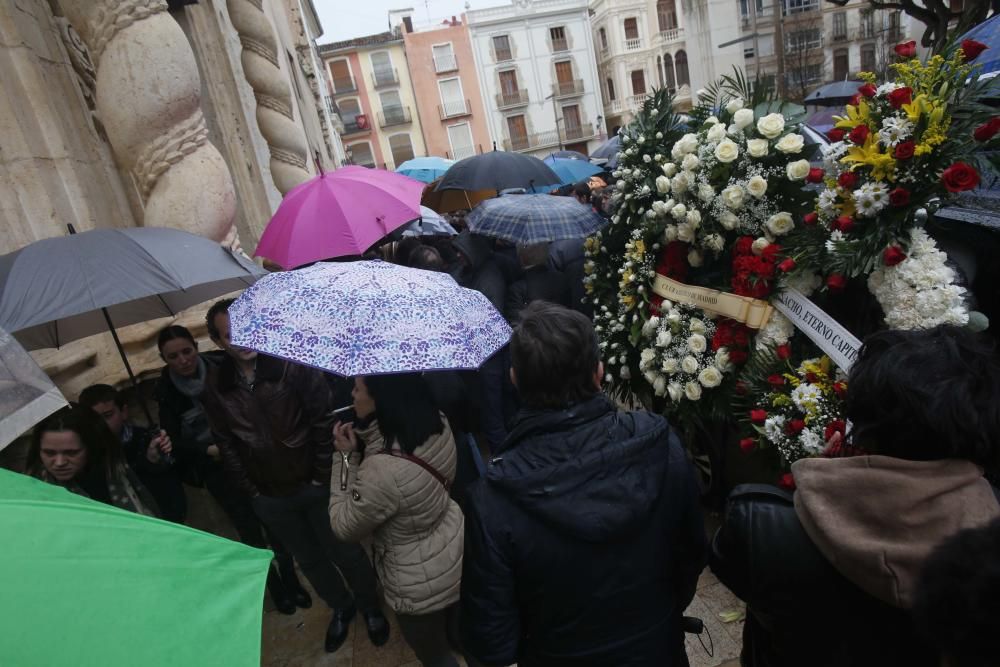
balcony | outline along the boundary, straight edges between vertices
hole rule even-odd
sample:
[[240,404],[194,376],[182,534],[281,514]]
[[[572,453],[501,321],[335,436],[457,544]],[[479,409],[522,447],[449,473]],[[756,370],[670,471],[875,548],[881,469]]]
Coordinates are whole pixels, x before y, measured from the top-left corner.
[[440,120],[444,120],[472,114],[470,100],[466,100],[450,101],[438,106]]
[[439,74],[458,70],[457,59],[454,53],[442,56],[437,56],[433,58],[436,73]]
[[658,37],[659,43],[662,45],[672,44],[684,40],[684,33],[682,28],[674,28],[658,32]]
[[496,94],[496,101],[498,109],[510,108],[513,107],[527,105],[529,101],[527,88],[513,91],[502,91]]
[[557,82],[552,85],[552,93],[554,97],[559,98],[577,96],[584,94],[584,83],[582,79],[576,79],[578,80],[562,81]]
[[578,126],[568,126],[563,129],[563,138],[564,142],[578,141],[592,137],[595,134],[592,128],[589,124],[584,123]]
[[358,89],[355,81],[353,77],[335,77],[332,81],[335,96],[353,93],[356,93]]
[[640,36],[636,38],[628,39],[625,40],[625,47],[626,51],[636,51],[642,49],[642,40]]
[[411,123],[412,119],[411,113],[409,107],[401,106],[396,107],[388,107],[379,113],[379,124],[382,128]]
[[370,124],[367,116],[363,114],[359,114],[352,118],[345,118],[343,122],[344,128],[342,134],[345,136],[370,132]]
[[372,71],[372,77],[375,89],[386,87],[399,85],[399,80],[397,70],[393,68],[394,69],[376,69]]
[[520,152],[534,150],[552,146],[557,146],[560,142],[560,137],[558,132],[554,131],[543,132],[523,135],[515,135],[509,138],[504,138],[503,143],[504,149],[508,151],[515,151]]
[[561,52],[569,50],[568,45],[568,40],[564,37],[562,38],[554,38],[551,40],[553,52]]

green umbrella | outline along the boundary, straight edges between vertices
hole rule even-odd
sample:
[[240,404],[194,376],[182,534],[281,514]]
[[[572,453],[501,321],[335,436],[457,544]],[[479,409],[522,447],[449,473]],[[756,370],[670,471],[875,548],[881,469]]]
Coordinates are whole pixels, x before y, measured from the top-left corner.
[[0,663],[10,665],[132,666],[260,665],[263,589],[272,554],[183,526],[117,509],[23,475],[0,469],[0,599]]

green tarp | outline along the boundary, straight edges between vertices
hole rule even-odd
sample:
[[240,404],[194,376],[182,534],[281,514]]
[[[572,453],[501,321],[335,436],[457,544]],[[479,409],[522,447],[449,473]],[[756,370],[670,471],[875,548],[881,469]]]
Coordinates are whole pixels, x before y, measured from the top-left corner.
[[127,512],[73,494],[63,489],[0,468],[0,665],[14,667],[221,666],[259,666],[263,594],[271,553],[179,525]]

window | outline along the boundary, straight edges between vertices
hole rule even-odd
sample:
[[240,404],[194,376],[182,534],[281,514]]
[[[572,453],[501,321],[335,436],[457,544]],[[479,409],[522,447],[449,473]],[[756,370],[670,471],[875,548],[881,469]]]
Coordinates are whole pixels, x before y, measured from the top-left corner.
[[507,35],[503,35],[493,37],[493,47],[496,61],[499,62],[512,60],[512,53],[509,38]]
[[501,93],[505,96],[509,96],[516,95],[518,90],[518,84],[517,75],[515,70],[508,70],[499,72],[500,87]]
[[447,128],[449,141],[451,148],[451,158],[458,160],[475,154],[475,149],[469,123],[461,123]]
[[808,64],[786,73],[786,83],[791,86],[812,84],[821,81],[823,76],[822,71],[822,64]]
[[677,87],[675,78],[674,63],[670,54],[665,54],[663,58],[664,67],[665,83],[666,88],[671,92],[675,92]]
[[901,26],[900,21],[901,15],[901,11],[894,11],[888,14],[888,30],[887,39],[891,42],[895,42],[901,40]]
[[554,27],[549,29],[552,51],[555,52],[564,51],[568,50],[568,42],[565,33],[564,27]]
[[342,120],[345,126],[345,133],[348,134],[369,128],[367,118],[363,115],[358,99],[346,99],[338,102],[338,105]]
[[833,15],[833,39],[837,41],[847,40],[847,16],[846,12],[838,12]]
[[454,78],[441,80],[438,82],[441,101],[441,118],[447,118],[467,114],[468,110],[462,89],[460,79]]
[[414,157],[414,153],[411,139],[409,134],[398,134],[389,137],[389,144],[394,165],[398,166]]
[[563,129],[567,140],[573,140],[582,138],[585,133],[582,125],[579,107],[575,105],[562,107]]
[[330,63],[333,87],[335,94],[341,94],[356,91],[356,85],[347,60],[335,60]]
[[633,70],[630,75],[632,87],[632,95],[644,95],[646,92],[646,86],[644,76],[644,71],[640,69],[641,70]]
[[383,115],[384,125],[389,125],[409,122],[406,110],[402,104],[398,91],[393,90],[380,93],[380,99]]
[[368,167],[375,167],[375,161],[370,142],[361,142],[347,146],[347,149],[350,153],[350,160],[352,164]]
[[874,12],[870,9],[862,9],[859,11],[860,23],[860,38],[871,38],[875,36],[874,17]]
[[834,52],[834,73],[833,75],[834,81],[843,81],[847,80],[850,69],[849,64],[849,53],[847,49],[839,49]]
[[599,37],[602,50],[608,50],[608,46],[607,35],[605,28],[601,27],[599,30]]
[[392,65],[391,59],[388,52],[383,51],[372,53],[370,56],[372,67],[372,73],[375,86],[391,85],[399,82]]
[[525,118],[523,115],[509,116],[506,119],[511,145],[514,150],[525,150],[528,146],[528,137]]
[[432,55],[435,67],[435,72],[440,73],[454,71],[458,69],[457,62],[451,42],[446,44],[436,45],[432,46]]
[[760,58],[772,56],[776,53],[774,47],[775,41],[773,33],[759,36],[757,47]]
[[576,90],[573,74],[572,62],[568,60],[555,63],[556,84],[554,93],[561,95],[575,94]]
[[664,32],[677,29],[678,25],[675,0],[657,0],[657,11],[659,31]]
[[[746,20],[750,18],[751,0],[740,0],[740,10],[741,18]],[[757,0],[753,4],[757,16],[760,17],[770,12],[765,12],[763,0]]]
[[872,72],[876,69],[875,46],[872,44],[866,44],[861,47],[861,71]]
[[659,82],[660,87],[664,87],[664,78],[662,56],[657,56],[656,62],[657,74]]
[[822,44],[822,34],[819,28],[795,31],[788,33],[786,37],[786,52],[799,52],[819,48]]
[[675,56],[675,62],[677,83],[678,87],[686,86],[690,86],[690,79],[688,67],[688,59],[685,51],[682,50],[677,52]]
[[793,14],[817,10],[819,7],[819,0],[785,0],[785,4],[783,8],[785,14]]
[[624,28],[626,40],[635,40],[639,39],[639,35],[637,23],[637,19],[633,17],[624,19]]
[[607,86],[608,97],[610,101],[616,100],[616,94],[614,82],[612,78],[607,78],[606,82]]

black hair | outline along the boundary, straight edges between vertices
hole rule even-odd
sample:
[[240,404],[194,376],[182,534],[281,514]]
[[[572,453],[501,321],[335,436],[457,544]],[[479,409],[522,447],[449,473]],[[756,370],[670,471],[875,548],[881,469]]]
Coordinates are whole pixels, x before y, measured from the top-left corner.
[[416,448],[422,445],[433,435],[442,433],[444,427],[439,411],[423,378],[418,372],[364,377],[365,385],[375,404],[375,414],[387,448],[396,441],[407,454],[412,454]]
[[1000,617],[1000,553],[1000,518],[983,527],[961,531],[937,547],[925,562],[916,592],[912,614],[918,630],[954,667],[990,667],[996,664],[1000,646],[996,631],[997,621]]
[[415,236],[408,236],[396,243],[394,250],[394,263],[404,266],[412,266],[413,257],[413,253],[421,244],[421,240]]
[[220,333],[215,323],[216,316],[223,313],[228,314],[229,307],[234,303],[235,299],[231,298],[227,298],[216,302],[211,306],[206,315],[206,327],[211,338],[218,340]]
[[850,373],[845,413],[852,424],[851,438],[854,444],[871,453],[918,461],[961,458],[988,467],[996,465],[1000,435],[1000,368],[994,346],[983,337],[966,329],[944,325],[921,331],[882,331],[868,336]]
[[532,408],[563,408],[587,399],[600,391],[593,380],[600,361],[598,342],[591,320],[580,313],[561,306],[541,301],[535,301],[522,310],[520,320],[511,338],[510,349],[518,391],[525,405]]
[[410,252],[409,258],[411,267],[419,269],[435,271],[445,271],[445,264],[440,254],[436,248],[426,245],[420,245]]
[[93,409],[97,404],[112,401],[120,408],[125,407],[125,401],[123,395],[110,385],[104,384],[96,384],[86,387],[80,394],[78,400],[79,404],[87,408]]
[[40,453],[42,436],[47,432],[61,432],[70,431],[76,433],[87,452],[87,465],[80,477],[98,477],[105,472],[113,470],[121,461],[121,448],[120,443],[102,418],[89,407],[78,404],[72,404],[57,411],[38,424],[33,431],[26,464],[27,474],[40,478],[44,469]]
[[165,344],[171,340],[180,339],[188,340],[191,344],[197,348],[197,344],[191,332],[185,327],[178,325],[171,325],[162,329],[158,334],[157,343],[158,349],[161,353]]
[[583,198],[589,201],[591,193],[591,188],[587,182],[582,181],[577,183],[573,187],[573,194],[579,198]]

